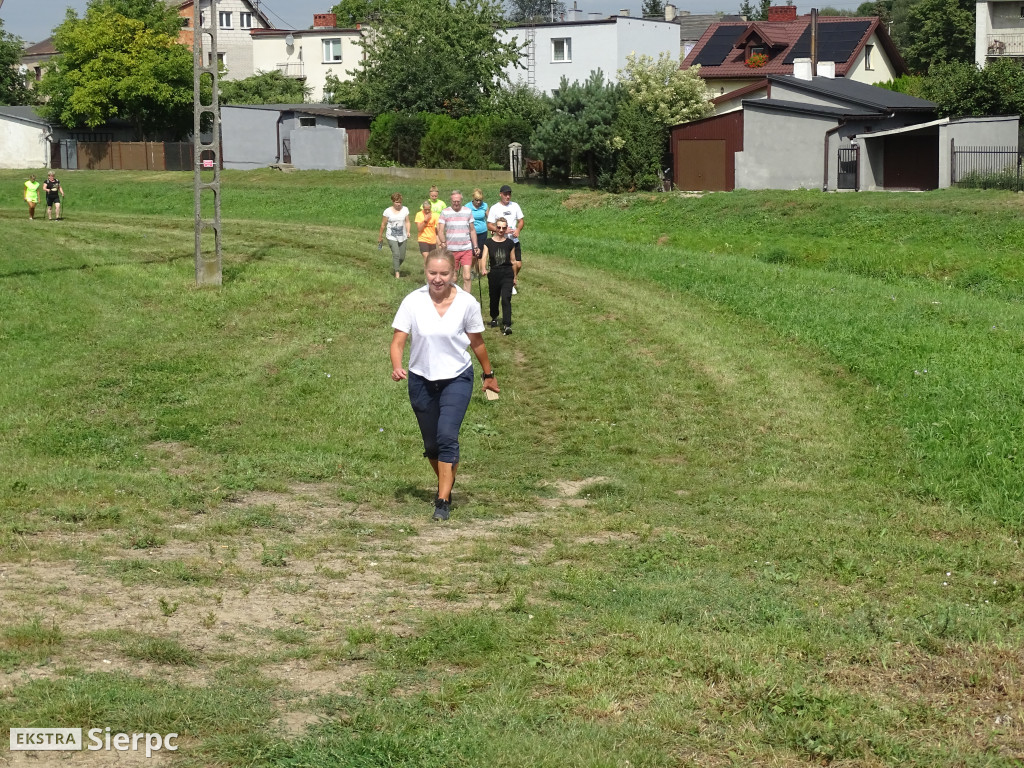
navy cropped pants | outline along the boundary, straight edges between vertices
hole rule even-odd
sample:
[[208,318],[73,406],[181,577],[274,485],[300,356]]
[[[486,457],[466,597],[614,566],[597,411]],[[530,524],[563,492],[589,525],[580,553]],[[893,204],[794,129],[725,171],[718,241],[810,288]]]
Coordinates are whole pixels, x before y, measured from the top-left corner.
[[419,425],[424,445],[424,456],[429,459],[454,464],[459,463],[459,432],[471,398],[474,386],[474,370],[471,364],[466,370],[455,378],[433,381],[424,378],[410,371],[408,376],[410,401]]

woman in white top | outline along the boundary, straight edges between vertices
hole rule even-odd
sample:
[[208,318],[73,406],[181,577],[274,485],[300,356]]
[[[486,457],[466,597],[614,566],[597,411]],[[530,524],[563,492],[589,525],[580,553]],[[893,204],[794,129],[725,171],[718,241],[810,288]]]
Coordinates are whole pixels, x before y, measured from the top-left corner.
[[[478,302],[473,295],[454,285],[455,265],[450,253],[440,252],[428,257],[425,264],[426,285],[407,295],[400,306],[393,321],[394,334],[390,347],[393,381],[408,380],[410,402],[418,421],[424,444],[424,454],[437,476],[438,488],[433,519],[442,521],[449,519],[451,495],[459,462],[459,431],[472,395],[474,372],[467,346],[472,349],[483,370],[483,390],[500,391],[488,357],[483,337],[484,327]],[[406,341],[412,338],[408,373],[402,366]]]
[[384,210],[379,235],[378,247],[382,246],[385,236],[386,228],[386,237],[393,256],[393,268],[396,278],[400,278],[400,267],[405,258],[406,243],[410,235],[409,210],[402,203],[402,195],[398,193],[391,194],[392,206]]

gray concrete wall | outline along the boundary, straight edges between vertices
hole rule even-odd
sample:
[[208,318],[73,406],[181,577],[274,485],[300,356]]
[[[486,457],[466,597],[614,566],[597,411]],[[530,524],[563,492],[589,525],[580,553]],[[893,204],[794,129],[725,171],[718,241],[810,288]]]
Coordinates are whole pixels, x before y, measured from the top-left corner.
[[[1017,147],[1019,139],[1019,116],[984,118],[967,118],[954,121],[944,126],[940,126],[939,139],[939,188],[946,188],[952,185],[952,157],[953,141],[958,148],[973,147]],[[1014,167],[1015,159],[1008,157],[999,159],[1007,167]],[[994,171],[1000,170],[997,163],[990,168]]]
[[755,189],[792,189],[805,188],[820,189],[823,182],[824,135],[837,124],[837,119],[777,113],[747,107],[745,116],[744,135],[744,151],[735,153],[736,171],[736,188]]
[[860,190],[865,191],[876,191],[884,188],[884,143],[880,140],[871,141],[866,140],[859,142],[861,149],[859,163],[859,174]]
[[346,130],[336,127],[328,127],[320,125],[294,128],[290,133],[292,163],[297,170],[345,170],[347,163],[347,143]]
[[349,170],[369,175],[388,176],[396,178],[420,180],[427,185],[445,182],[462,185],[482,186],[487,183],[500,184],[513,184],[514,180],[511,171],[485,171],[454,169],[435,169],[399,167],[354,166]]
[[221,110],[223,155],[224,168],[247,170],[265,167],[280,161],[277,144],[277,122],[279,114],[276,110],[268,110],[223,106]]

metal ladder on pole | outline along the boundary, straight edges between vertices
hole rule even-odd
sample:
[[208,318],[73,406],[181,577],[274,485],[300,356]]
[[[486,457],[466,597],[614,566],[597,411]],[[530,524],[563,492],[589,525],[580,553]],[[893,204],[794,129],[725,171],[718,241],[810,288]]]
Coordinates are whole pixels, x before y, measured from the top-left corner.
[[[193,132],[195,256],[195,268],[196,284],[200,286],[222,285],[222,273],[220,174],[221,156],[221,125],[219,107],[219,75],[217,31],[219,24],[217,0],[209,0],[209,16],[203,19],[200,2],[195,2],[193,8],[194,127]],[[204,74],[210,75],[212,86],[210,104],[204,105],[202,101],[202,79]],[[212,230],[214,234],[214,253],[204,253],[202,236],[203,230]],[[213,194],[213,218],[204,218],[202,206],[204,192]],[[211,123],[211,142],[205,145],[202,140],[203,120],[207,116]],[[204,181],[203,172],[212,170],[210,181]],[[208,35],[210,41],[208,52],[203,49]]]
[[525,38],[527,45],[526,49],[527,57],[527,83],[531,89],[536,88],[536,28],[532,24],[525,28]]

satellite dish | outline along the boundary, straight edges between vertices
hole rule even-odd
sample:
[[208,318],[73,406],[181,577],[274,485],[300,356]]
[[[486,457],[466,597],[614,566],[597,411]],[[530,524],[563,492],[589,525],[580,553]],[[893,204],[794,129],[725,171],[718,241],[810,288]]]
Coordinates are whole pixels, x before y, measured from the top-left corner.
[[285,39],[285,42],[288,47],[292,47],[294,44],[294,37],[292,34],[288,34]]

